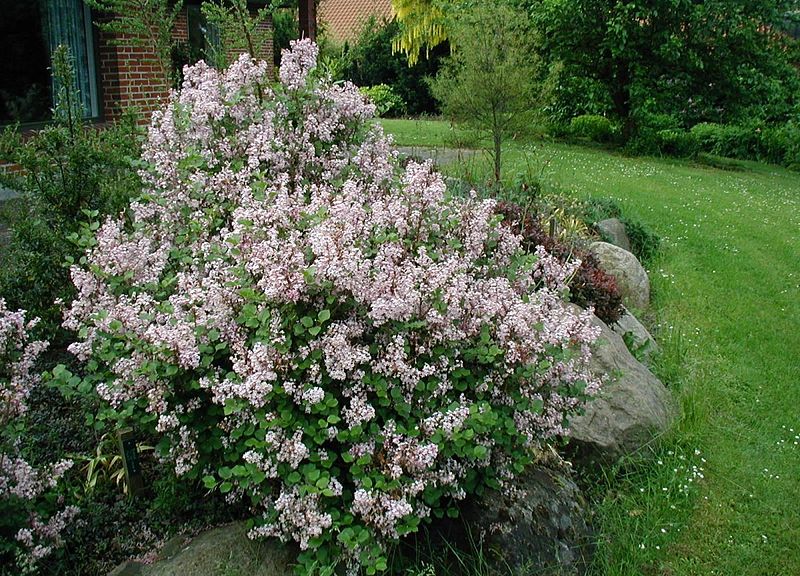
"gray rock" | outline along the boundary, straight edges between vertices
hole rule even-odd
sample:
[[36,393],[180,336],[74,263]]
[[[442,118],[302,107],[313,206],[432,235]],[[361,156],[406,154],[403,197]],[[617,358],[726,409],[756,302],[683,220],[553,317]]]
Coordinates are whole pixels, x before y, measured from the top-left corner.
[[595,225],[603,237],[607,239],[611,243],[627,251],[631,252],[631,244],[624,225],[618,218],[610,218],[597,222]]
[[530,466],[515,482],[515,493],[489,491],[477,504],[467,504],[462,510],[462,515],[474,538],[482,536],[482,550],[490,565],[497,567],[496,574],[533,574],[547,576],[576,576],[585,573],[591,559],[592,543],[587,504],[580,490],[573,480],[569,466],[555,455],[546,461]]
[[587,403],[584,414],[570,418],[570,437],[592,455],[605,459],[613,459],[636,451],[658,434],[667,430],[674,419],[676,411],[671,394],[649,370],[632,356],[621,337],[595,316],[592,321],[603,330],[594,349],[590,366],[593,373],[610,377],[597,397]]
[[616,280],[621,295],[626,306],[638,309],[645,309],[649,303],[650,293],[650,283],[646,272],[635,256],[626,250],[612,244],[604,242],[593,242],[589,247],[589,251],[596,257],[602,269],[613,276]]
[[142,570],[145,565],[139,562],[131,561],[126,561],[119,565],[109,573],[109,576],[141,576]]
[[167,560],[175,556],[183,550],[190,542],[190,538],[184,535],[177,535],[166,542],[161,548],[158,554],[157,561]]
[[253,541],[247,538],[247,532],[244,523],[237,523],[211,530],[198,536],[168,558],[141,568],[141,576],[291,576],[293,572],[292,567],[296,558],[296,553],[286,546],[272,540],[264,541]]
[[625,308],[623,315],[611,327],[613,331],[623,338],[630,352],[639,360],[649,360],[653,354],[658,350],[658,346],[648,331],[637,318]]

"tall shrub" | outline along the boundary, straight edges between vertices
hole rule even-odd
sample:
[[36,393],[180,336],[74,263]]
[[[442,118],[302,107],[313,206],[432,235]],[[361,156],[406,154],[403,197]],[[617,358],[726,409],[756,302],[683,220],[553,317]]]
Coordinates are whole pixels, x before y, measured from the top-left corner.
[[166,110],[154,116],[144,156],[148,164],[143,199],[130,205],[130,219],[109,219],[99,228],[84,265],[71,268],[79,294],[66,315],[66,325],[81,335],[71,350],[87,362],[88,378],[121,419],[164,435],[160,448],[179,474],[197,478],[234,500],[248,499],[259,512],[250,536],[272,536],[299,542],[301,573],[345,561],[370,573],[387,568],[386,544],[416,529],[424,518],[455,512],[453,501],[511,480],[530,459],[528,448],[564,431],[565,417],[599,387],[585,367],[595,333],[586,314],[576,317],[564,307],[559,296],[577,263],[562,264],[542,251],[532,255],[520,250],[520,240],[494,216],[494,201],[452,198],[430,164],[410,163],[404,171],[379,127],[370,124],[374,109],[351,83],[333,84],[315,69],[317,49],[303,40],[283,56],[279,85],[259,98],[256,87],[265,80],[266,65],[243,57],[223,74],[201,64],[187,70],[185,83]]

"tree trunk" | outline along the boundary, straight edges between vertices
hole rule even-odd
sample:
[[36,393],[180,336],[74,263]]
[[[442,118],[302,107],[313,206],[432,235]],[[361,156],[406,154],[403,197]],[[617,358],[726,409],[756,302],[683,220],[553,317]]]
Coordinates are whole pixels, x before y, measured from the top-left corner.
[[493,104],[492,109],[492,132],[494,144],[494,169],[495,185],[499,185],[500,181],[501,167],[501,153],[502,133],[503,129],[498,116],[497,104]]
[[494,169],[495,183],[499,185],[501,177],[501,151],[502,135],[500,131],[496,129],[494,132]]

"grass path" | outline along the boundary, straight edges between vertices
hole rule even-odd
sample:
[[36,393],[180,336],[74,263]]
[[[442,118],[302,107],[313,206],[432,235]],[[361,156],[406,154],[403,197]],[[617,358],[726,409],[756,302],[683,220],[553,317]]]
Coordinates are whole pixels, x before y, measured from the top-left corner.
[[[659,370],[683,405],[685,416],[674,434],[652,449],[653,457],[648,463],[620,467],[599,511],[602,535],[599,564],[604,574],[800,576],[800,174],[752,163],[742,172],[719,171],[676,161],[647,158],[628,158],[597,150],[554,144],[531,146],[513,145],[507,153],[507,174],[535,169],[542,177],[577,195],[615,198],[628,214],[645,222],[667,241],[663,255],[650,271],[654,295],[651,324],[666,353]],[[384,125],[403,145],[442,144],[449,130],[444,123],[389,122]]]

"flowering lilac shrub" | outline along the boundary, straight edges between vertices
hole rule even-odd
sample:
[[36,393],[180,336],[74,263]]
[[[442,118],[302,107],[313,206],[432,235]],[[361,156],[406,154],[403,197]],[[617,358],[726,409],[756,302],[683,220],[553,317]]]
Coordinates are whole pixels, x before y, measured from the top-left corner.
[[24,311],[9,311],[4,300],[0,298],[0,574],[35,572],[38,562],[62,544],[61,533],[78,512],[75,506],[60,507],[55,490],[60,479],[72,465],[71,460],[63,460],[48,466],[36,467],[27,462],[20,450],[23,428],[23,419],[27,411],[27,398],[39,379],[33,370],[37,358],[47,347],[47,342],[29,341],[29,333],[38,320],[26,322]]
[[70,350],[85,361],[98,392],[122,418],[163,434],[162,449],[180,475],[200,478],[233,500],[247,498],[257,512],[250,535],[297,541],[302,572],[325,571],[341,560],[372,573],[386,568],[385,544],[417,529],[423,518],[457,513],[453,501],[511,480],[529,460],[529,447],[564,431],[565,416],[599,387],[585,368],[595,334],[587,313],[576,317],[561,304],[566,281],[580,262],[563,263],[539,249],[534,255],[520,250],[520,239],[498,221],[493,202],[451,197],[430,164],[411,163],[402,171],[388,139],[370,122],[375,110],[350,83],[332,84],[315,70],[317,46],[302,40],[284,55],[279,84],[269,89],[265,66],[243,57],[222,74],[202,64],[186,70],[184,84],[167,109],[154,115],[144,156],[149,165],[144,193],[124,218],[106,220],[97,232],[83,266],[71,268],[79,295],[66,314],[65,325],[81,335]]

